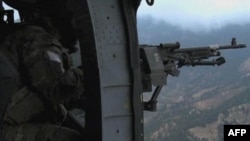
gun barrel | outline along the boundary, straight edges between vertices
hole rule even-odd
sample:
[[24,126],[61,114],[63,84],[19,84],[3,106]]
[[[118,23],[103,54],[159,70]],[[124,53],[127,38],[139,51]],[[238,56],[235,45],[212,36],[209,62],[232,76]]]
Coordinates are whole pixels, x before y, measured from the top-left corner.
[[178,53],[193,52],[197,51],[212,50],[218,50],[229,49],[233,49],[246,48],[246,45],[244,44],[239,44],[237,45],[213,45],[201,47],[195,47],[185,48],[177,49],[173,52]]
[[246,48],[246,44],[239,44],[237,45],[231,45],[227,46],[229,45],[219,46],[218,50],[219,49],[235,49],[242,48]]

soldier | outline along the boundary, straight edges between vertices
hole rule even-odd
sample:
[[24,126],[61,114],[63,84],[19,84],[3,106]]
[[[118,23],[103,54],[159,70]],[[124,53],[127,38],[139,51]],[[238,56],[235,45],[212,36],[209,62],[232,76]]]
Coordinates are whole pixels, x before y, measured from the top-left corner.
[[[69,103],[82,97],[83,90],[82,86],[82,70],[76,68],[72,68],[72,64],[68,52],[74,50],[74,46],[76,39],[73,28],[71,24],[71,18],[64,8],[63,1],[59,6],[66,16],[64,20],[59,22],[58,19],[51,10],[47,2],[41,4],[41,1],[29,0],[25,4],[25,0],[20,1],[6,0],[5,2],[18,9],[23,23],[10,25],[8,21],[1,22],[0,55],[0,120],[1,124],[0,128],[1,134],[5,137],[7,141],[68,141],[72,140],[77,141],[82,141],[82,137],[76,130],[63,126],[63,123],[67,117],[67,111],[65,108],[65,103]],[[39,9],[41,6],[49,9]],[[38,7],[35,3],[39,3]]]

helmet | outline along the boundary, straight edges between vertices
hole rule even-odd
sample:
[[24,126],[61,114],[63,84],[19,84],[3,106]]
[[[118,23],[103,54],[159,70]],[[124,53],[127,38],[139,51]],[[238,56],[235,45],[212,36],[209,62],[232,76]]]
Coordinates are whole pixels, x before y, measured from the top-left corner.
[[76,43],[76,33],[73,20],[73,14],[72,10],[67,7],[68,2],[72,0],[3,0],[5,3],[14,8],[18,10],[19,12],[21,22],[29,23],[38,25],[44,27],[47,31],[51,31],[56,30],[60,35],[62,44],[66,47],[67,47],[71,49]]

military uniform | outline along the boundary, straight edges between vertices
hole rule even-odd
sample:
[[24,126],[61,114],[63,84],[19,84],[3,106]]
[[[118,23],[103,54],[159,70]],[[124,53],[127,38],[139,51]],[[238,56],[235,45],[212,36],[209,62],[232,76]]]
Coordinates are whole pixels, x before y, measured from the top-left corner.
[[23,25],[22,27],[6,36],[6,37],[0,44],[0,104],[1,132],[6,138],[9,141],[67,141],[71,140],[78,141],[82,140],[80,134],[74,130],[60,125],[67,115],[67,111],[64,108],[63,104],[73,99],[79,99],[83,93],[82,82],[82,71],[78,69],[72,69],[71,61],[66,49],[62,47],[57,37],[50,34],[40,27],[29,25]]

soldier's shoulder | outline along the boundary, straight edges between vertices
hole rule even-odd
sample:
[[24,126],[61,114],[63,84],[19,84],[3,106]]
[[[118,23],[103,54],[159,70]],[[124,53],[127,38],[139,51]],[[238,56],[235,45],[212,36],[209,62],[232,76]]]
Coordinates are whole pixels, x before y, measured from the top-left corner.
[[13,34],[16,36],[24,36],[25,34],[25,37],[37,35],[41,34],[45,34],[49,36],[53,36],[52,35],[48,33],[45,29],[39,26],[33,25],[26,25],[22,26],[16,30]]
[[11,33],[10,33],[5,37],[4,42],[13,44],[22,44],[24,42],[30,41],[30,42],[34,41],[41,42],[50,42],[54,40],[58,40],[57,36],[54,35],[47,31],[43,28],[39,26],[31,25],[25,25],[18,28],[14,31]]

